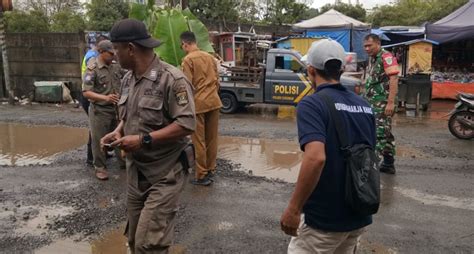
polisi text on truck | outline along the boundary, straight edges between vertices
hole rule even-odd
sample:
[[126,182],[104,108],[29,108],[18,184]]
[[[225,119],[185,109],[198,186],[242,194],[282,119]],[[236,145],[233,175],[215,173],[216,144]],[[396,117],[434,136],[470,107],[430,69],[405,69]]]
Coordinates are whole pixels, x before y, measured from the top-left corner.
[[276,94],[293,95],[298,95],[299,93],[299,86],[295,85],[274,85],[274,93]]

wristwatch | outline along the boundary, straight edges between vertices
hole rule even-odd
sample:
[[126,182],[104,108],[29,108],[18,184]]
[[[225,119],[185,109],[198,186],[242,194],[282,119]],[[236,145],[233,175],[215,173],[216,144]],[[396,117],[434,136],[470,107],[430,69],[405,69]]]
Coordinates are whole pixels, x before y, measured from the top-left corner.
[[152,145],[152,138],[150,134],[149,133],[145,133],[147,134],[144,134],[141,141],[141,145],[146,149],[151,149]]

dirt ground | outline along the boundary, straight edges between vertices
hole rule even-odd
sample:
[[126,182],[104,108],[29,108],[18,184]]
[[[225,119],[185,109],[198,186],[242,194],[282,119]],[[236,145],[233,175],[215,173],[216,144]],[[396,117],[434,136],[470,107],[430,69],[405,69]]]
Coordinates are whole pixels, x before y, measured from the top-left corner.
[[[92,169],[85,166],[85,144],[87,140],[87,119],[83,110],[69,105],[59,106],[51,105],[13,106],[1,105],[0,110],[0,253],[125,253],[125,240],[121,235],[125,220],[125,172],[119,169],[114,157],[109,160],[112,176],[106,183],[95,180]],[[272,108],[256,109],[221,116],[220,131],[223,140],[220,144],[217,180],[210,188],[187,185],[183,194],[177,220],[175,253],[284,253],[290,239],[279,230],[279,219],[293,189],[302,154],[298,149],[295,119],[289,114],[276,114],[280,110]],[[429,113],[416,117],[407,117],[404,112],[397,115],[394,122],[394,131],[397,141],[397,174],[393,176],[382,175],[382,207],[361,241],[361,253],[474,253],[474,142],[455,139],[448,131],[446,118],[441,118],[452,106],[454,102],[434,101]],[[30,155],[39,152],[40,159]]]

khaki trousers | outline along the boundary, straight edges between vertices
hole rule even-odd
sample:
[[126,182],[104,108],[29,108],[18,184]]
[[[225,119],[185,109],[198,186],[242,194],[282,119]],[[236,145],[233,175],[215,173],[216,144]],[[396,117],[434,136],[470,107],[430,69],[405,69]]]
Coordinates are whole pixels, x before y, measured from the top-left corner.
[[[143,175],[140,176],[134,181],[128,177],[127,209],[128,223],[126,233],[130,249],[132,254],[165,254],[169,252],[169,248],[173,242],[174,236],[175,216],[178,209],[178,203],[181,192],[183,191],[187,176],[184,171],[180,162],[177,162],[170,172],[156,183],[152,184],[145,179]],[[127,161],[127,170],[138,170],[133,164]]]
[[288,249],[288,254],[352,254],[356,253],[358,244],[361,236],[365,231],[365,228],[355,230],[348,232],[329,232],[316,229],[310,227],[304,223],[304,216],[302,216],[297,237],[292,237]]
[[[106,157],[105,152],[101,149],[100,144],[100,139],[107,134],[111,132],[116,128],[118,123],[117,120],[116,112],[114,107],[109,107],[99,106],[91,103],[89,109],[89,121],[91,137],[91,145],[93,157],[93,164],[96,169],[106,169]],[[119,148],[115,148],[115,153],[116,157],[119,162],[120,166],[124,166],[126,164],[122,158]]]
[[196,114],[196,127],[195,131],[192,136],[192,141],[195,147],[196,169],[195,175],[196,179],[201,179],[205,177],[209,171],[214,172],[216,169],[217,147],[218,145],[218,130],[219,108],[205,113]]

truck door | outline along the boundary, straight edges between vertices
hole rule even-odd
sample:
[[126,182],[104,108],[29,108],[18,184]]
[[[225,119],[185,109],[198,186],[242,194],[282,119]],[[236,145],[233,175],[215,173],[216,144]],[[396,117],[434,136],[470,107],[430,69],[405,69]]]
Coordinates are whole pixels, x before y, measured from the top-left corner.
[[265,102],[279,104],[294,105],[298,103],[305,95],[309,94],[312,90],[310,82],[306,76],[306,68],[303,64],[295,55],[288,53],[273,53],[272,62],[269,58],[267,65],[267,70],[265,84]]

